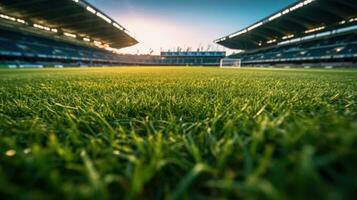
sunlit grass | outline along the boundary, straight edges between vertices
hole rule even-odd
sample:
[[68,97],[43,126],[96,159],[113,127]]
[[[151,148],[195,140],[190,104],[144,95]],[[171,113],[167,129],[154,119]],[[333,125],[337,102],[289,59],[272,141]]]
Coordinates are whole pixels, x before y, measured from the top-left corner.
[[237,70],[209,68],[183,68],[109,68],[18,70],[0,70],[0,192],[4,198],[27,199],[68,198],[73,199],[224,199],[339,199],[354,198],[357,182],[357,70],[268,70],[246,69]]

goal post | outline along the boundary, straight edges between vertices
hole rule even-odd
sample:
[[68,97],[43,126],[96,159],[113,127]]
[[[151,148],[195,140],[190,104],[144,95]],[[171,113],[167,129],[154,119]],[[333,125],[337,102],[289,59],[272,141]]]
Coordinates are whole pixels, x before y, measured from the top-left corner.
[[225,58],[224,58],[220,60],[220,68],[241,68],[241,59]]

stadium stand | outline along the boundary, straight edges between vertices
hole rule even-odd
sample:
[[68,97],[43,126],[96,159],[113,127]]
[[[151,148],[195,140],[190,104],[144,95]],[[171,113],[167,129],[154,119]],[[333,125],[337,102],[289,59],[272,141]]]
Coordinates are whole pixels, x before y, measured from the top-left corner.
[[118,49],[121,48],[131,46],[138,43],[135,39],[131,37],[126,29],[92,5],[82,0],[59,0],[55,1],[47,0],[0,0],[0,67],[61,67],[115,65],[115,66],[126,65],[150,65],[193,66],[214,65],[218,66],[220,59],[225,57],[225,52],[162,52],[160,56],[142,55],[128,55],[118,54]]
[[226,47],[243,51],[228,57],[241,59],[243,65],[256,65],[263,66],[280,65],[285,66],[306,65],[317,66],[321,65],[338,66],[354,66],[357,60],[357,5],[355,0],[304,0],[293,4],[250,26],[244,29],[217,40],[215,42]]
[[96,8],[85,1],[81,0],[59,0],[55,1],[47,0],[2,0],[0,3],[0,61],[2,66],[59,66],[63,65],[76,66],[92,65],[113,64],[121,64],[126,62],[125,56],[114,53],[120,48],[131,46],[138,43],[135,39],[130,36],[125,28]]
[[214,51],[198,51],[194,52],[192,51],[189,51],[185,52],[161,52],[161,57],[158,64],[162,65],[191,66],[219,66],[220,60],[226,56],[226,52]]

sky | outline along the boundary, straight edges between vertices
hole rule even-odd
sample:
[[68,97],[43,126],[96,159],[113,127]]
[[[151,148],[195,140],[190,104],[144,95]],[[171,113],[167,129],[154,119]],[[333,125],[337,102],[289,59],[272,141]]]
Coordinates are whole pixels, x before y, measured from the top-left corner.
[[190,49],[193,50],[200,48],[204,50],[228,50],[214,43],[214,40],[240,30],[281,9],[296,1],[297,0],[86,0],[111,17],[124,27],[129,30],[130,34],[140,42],[136,45],[128,48],[121,49],[121,53],[147,54],[151,51],[155,54],[159,54],[161,50],[165,51],[170,50],[175,50],[179,47],[184,50]]

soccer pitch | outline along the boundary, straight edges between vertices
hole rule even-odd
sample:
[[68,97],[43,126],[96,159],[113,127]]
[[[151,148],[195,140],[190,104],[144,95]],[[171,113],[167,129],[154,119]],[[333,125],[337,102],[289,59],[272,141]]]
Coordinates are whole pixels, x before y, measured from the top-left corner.
[[357,70],[242,69],[194,68],[162,68],[158,67],[146,68],[125,67],[119,68],[55,69],[25,70],[0,70],[0,193],[2,197],[21,199],[52,199],[57,198],[82,199],[200,199],[349,199],[356,193],[357,180]]

